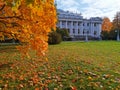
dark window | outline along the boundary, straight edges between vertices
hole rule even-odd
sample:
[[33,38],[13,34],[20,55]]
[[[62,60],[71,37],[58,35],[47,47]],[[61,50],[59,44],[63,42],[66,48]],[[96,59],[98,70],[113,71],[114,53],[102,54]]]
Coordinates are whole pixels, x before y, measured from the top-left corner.
[[64,25],[64,22],[62,22],[62,25]]
[[69,22],[67,22],[67,25],[69,25]]
[[87,23],[87,26],[89,26],[89,23]]
[[78,34],[80,34],[80,29],[78,29]]
[[97,31],[94,31],[94,35],[97,35]]
[[87,34],[89,34],[89,31],[87,31]]
[[73,33],[75,33],[75,29],[73,29]]
[[70,25],[70,22],[67,22],[67,25]]
[[83,30],[83,35],[85,33]]
[[96,23],[94,23],[94,26],[96,26]]
[[70,33],[70,30],[68,28],[68,33]]

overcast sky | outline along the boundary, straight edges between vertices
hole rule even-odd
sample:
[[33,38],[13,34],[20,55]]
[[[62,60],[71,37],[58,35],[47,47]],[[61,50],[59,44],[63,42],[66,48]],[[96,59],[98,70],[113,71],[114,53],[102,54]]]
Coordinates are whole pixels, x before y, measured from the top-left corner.
[[80,13],[82,14],[84,18],[94,17],[99,16],[97,17],[102,17],[106,16],[110,18],[111,22],[112,21],[117,11],[120,11],[120,0],[56,0],[57,4],[57,8],[60,9],[62,9],[66,11],[69,10],[67,11],[71,11],[75,13],[78,12],[76,13]]

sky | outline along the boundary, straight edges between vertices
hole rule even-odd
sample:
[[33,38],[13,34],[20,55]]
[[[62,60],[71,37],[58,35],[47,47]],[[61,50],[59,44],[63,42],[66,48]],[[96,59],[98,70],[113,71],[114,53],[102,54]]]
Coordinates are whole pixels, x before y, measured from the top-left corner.
[[81,13],[84,18],[97,17],[103,17],[101,18],[105,17],[108,17],[111,21],[113,20],[116,13],[116,12],[120,11],[120,0],[56,0],[58,10],[59,9],[61,9],[66,11],[70,11],[76,13]]

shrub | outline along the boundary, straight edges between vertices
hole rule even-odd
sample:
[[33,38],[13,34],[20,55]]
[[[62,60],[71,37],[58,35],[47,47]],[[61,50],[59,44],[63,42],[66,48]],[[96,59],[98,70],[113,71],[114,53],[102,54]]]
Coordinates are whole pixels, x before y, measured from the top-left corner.
[[59,44],[62,40],[61,35],[55,31],[51,31],[53,32],[49,33],[49,37],[48,42],[50,44]]
[[109,32],[107,31],[102,31],[101,34],[103,40],[108,40],[109,38]]
[[118,33],[114,30],[110,30],[112,31],[102,31],[101,35],[102,33],[102,39],[105,40],[116,40],[117,34]]
[[61,34],[62,40],[65,40],[67,36],[67,39],[69,37],[69,33],[67,29],[63,28],[62,29],[58,28],[56,30],[57,33]]

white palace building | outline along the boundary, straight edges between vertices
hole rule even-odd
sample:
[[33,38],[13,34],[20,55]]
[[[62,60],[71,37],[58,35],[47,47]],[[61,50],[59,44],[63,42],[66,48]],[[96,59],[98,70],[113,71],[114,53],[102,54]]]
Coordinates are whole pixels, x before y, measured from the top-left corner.
[[89,19],[84,19],[82,15],[81,17],[81,14],[73,13],[68,11],[64,11],[60,9],[58,9],[58,20],[57,27],[61,28],[61,29],[63,28],[68,29],[68,30],[70,37],[75,38],[85,38],[87,36],[89,38],[94,39],[92,38],[100,39],[101,33],[101,29],[102,19],[98,17],[92,17]]

